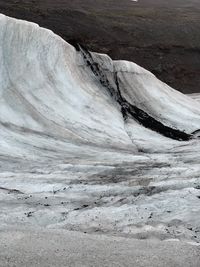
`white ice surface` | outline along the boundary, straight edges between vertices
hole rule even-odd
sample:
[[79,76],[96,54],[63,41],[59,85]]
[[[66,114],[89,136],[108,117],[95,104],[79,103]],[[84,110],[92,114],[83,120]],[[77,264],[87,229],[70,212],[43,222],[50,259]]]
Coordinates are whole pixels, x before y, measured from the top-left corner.
[[[172,239],[200,242],[200,142],[197,137],[187,142],[179,142],[165,137],[149,129],[145,128],[133,119],[124,120],[119,105],[88,67],[81,53],[52,32],[42,28],[35,24],[0,15],[0,228],[12,226],[62,228],[72,230],[123,235],[139,238]],[[122,96],[132,104],[142,109],[163,124],[190,134],[200,129],[200,106],[199,97],[182,95],[157,79],[154,75],[133,63],[122,61],[112,61],[108,56],[92,53],[93,57],[102,67],[112,82],[112,74],[116,71]]]

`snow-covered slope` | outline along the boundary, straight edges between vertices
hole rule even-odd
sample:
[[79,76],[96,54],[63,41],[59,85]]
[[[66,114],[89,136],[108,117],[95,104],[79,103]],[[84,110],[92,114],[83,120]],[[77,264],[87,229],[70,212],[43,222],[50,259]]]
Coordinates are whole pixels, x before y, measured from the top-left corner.
[[189,96],[194,99],[198,101],[200,101],[200,93],[195,93],[197,94],[190,94]]
[[200,221],[199,213],[200,163],[200,142],[198,138],[200,126],[200,103],[188,96],[182,95],[157,79],[154,75],[133,63],[125,61],[113,61],[106,55],[88,52],[85,48],[79,46],[73,47],[52,32],[35,24],[10,18],[0,14],[0,210],[0,224],[2,228],[7,224],[61,227],[76,230],[99,231],[122,234],[129,234],[135,237],[156,237],[161,239],[174,238],[193,240],[200,239],[198,229]]

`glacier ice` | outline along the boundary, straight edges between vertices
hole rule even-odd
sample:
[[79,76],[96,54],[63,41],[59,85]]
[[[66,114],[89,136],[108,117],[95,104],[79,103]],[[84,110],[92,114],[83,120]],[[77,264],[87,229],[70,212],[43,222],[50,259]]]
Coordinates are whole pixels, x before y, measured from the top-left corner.
[[93,232],[115,233],[138,238],[178,239],[200,242],[200,144],[199,136],[200,126],[200,95],[183,95],[157,79],[154,75],[136,64],[125,61],[113,61],[109,56],[88,51],[79,45],[75,48],[49,30],[42,28],[35,24],[0,15],[0,228],[11,226],[27,226],[57,228]]

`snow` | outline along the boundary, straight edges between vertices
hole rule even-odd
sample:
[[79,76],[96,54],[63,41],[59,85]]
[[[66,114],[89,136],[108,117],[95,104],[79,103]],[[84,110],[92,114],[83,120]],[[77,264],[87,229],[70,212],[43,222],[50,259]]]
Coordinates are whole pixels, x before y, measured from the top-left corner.
[[199,102],[200,100],[200,93],[198,93],[194,94],[196,93],[188,95],[193,99],[194,99]]
[[[122,113],[120,104],[87,64],[82,50],[78,51],[52,32],[42,28],[35,24],[0,15],[0,220],[0,228],[4,229],[11,226],[58,228],[79,231],[113,234],[143,239],[157,239],[162,240],[177,239],[195,243],[200,241],[200,174],[200,140],[196,135],[188,141],[177,141],[145,127],[132,117],[124,118]],[[186,96],[174,90],[157,79],[154,75],[133,63],[125,61],[113,61],[106,55],[91,53],[92,60],[101,67],[101,71],[116,95],[118,89],[123,98],[130,104],[139,108],[164,125],[191,134],[200,129],[200,107],[199,96]],[[119,82],[119,89],[116,85],[115,74]]]

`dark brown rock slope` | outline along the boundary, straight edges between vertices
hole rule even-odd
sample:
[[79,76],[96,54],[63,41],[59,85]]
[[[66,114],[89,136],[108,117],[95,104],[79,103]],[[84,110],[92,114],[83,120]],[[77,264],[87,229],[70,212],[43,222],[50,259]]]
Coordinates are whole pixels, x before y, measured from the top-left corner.
[[200,4],[199,0],[141,0],[134,2],[126,0],[43,0],[0,0],[0,12],[10,16],[36,22],[43,26],[51,29],[69,42],[79,42],[86,45],[90,50],[107,53],[114,59],[124,59],[133,61],[150,70],[162,80],[166,82],[173,87],[185,93],[189,93],[200,92]]

